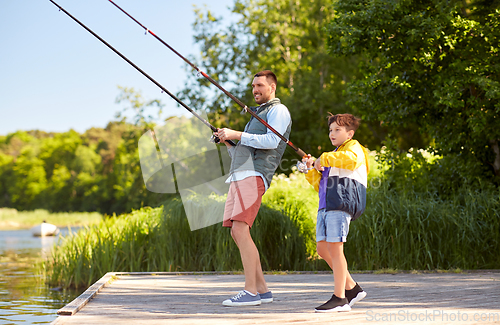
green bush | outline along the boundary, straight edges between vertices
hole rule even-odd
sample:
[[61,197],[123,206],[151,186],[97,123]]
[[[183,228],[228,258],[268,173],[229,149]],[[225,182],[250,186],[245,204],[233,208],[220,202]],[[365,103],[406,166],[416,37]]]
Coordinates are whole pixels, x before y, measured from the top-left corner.
[[500,199],[498,190],[473,190],[463,187],[445,200],[433,193],[402,192],[384,185],[379,189],[370,189],[366,213],[352,223],[345,250],[348,261],[352,268],[362,270],[372,270],[388,268],[403,270],[426,270],[459,268],[464,269],[483,269],[500,268],[498,253],[500,249]]
[[464,269],[499,268],[498,252],[500,248],[500,191],[492,182],[482,178],[483,172],[474,167],[472,163],[467,166],[457,164],[457,158],[452,155],[440,156],[434,153],[432,149],[403,152],[388,148],[384,148],[376,158],[380,172],[377,180],[371,179],[369,183],[374,186],[368,188],[367,208],[363,216],[351,224],[351,228],[345,250],[347,258],[352,268],[366,270],[389,268],[404,270],[419,269],[446,269],[457,268]]
[[376,158],[379,168],[382,172],[378,184],[383,183],[388,187],[406,193],[427,193],[431,192],[444,199],[451,198],[464,187],[481,189],[486,188],[493,190],[495,189],[494,181],[490,179],[486,179],[484,175],[490,175],[481,164],[472,157],[467,160],[465,158],[455,154],[440,155],[431,147],[426,150],[422,149],[411,149],[407,152],[394,149],[396,147],[393,142],[387,141],[388,146],[383,148]]

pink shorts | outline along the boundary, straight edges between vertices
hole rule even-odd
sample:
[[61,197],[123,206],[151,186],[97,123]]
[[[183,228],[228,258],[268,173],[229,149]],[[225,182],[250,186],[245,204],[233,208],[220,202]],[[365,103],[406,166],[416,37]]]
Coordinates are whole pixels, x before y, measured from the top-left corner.
[[262,178],[258,176],[251,176],[253,177],[248,177],[240,181],[231,182],[225,207],[223,222],[223,227],[231,227],[234,220],[246,222],[251,228],[256,217],[262,201],[262,197],[265,191],[265,186]]

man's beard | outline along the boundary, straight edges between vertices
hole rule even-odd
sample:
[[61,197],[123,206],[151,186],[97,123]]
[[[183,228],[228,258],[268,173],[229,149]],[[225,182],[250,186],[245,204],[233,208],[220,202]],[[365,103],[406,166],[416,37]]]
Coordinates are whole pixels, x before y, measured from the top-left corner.
[[[270,98],[268,97],[263,97],[261,93],[260,98],[259,100],[255,100],[255,102],[260,105],[261,104],[268,102]],[[253,98],[255,99],[255,97]]]

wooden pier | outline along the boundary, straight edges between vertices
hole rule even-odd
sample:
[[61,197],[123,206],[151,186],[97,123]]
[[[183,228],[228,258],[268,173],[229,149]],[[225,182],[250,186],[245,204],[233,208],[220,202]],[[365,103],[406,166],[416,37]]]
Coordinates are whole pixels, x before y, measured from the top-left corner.
[[223,307],[221,302],[239,292],[244,284],[244,276],[240,274],[190,273],[185,274],[163,273],[108,273],[79,297],[58,312],[59,316],[52,324],[204,324],[357,324],[500,324],[500,271],[481,271],[483,272],[438,273],[353,274],[354,278],[368,294],[366,298],[354,306],[350,312],[334,313],[315,313],[313,308],[328,300],[334,291],[332,274],[321,273],[266,274],[266,280],[275,297],[273,303],[249,307]]

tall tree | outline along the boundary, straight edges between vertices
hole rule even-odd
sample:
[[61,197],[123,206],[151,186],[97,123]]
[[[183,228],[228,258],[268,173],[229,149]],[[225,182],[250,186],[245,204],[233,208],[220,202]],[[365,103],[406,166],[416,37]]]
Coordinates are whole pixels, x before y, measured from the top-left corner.
[[[317,156],[323,151],[332,149],[327,134],[327,113],[358,113],[356,109],[347,107],[342,95],[347,83],[358,75],[356,57],[342,58],[334,58],[327,53],[326,42],[327,36],[325,28],[334,16],[332,5],[334,0],[276,0],[272,1],[254,0],[237,0],[232,10],[236,21],[227,22],[208,11],[200,9],[196,9],[197,19],[194,24],[195,40],[201,47],[200,67],[229,91],[249,106],[254,105],[250,84],[254,73],[266,69],[274,71],[278,77],[278,88],[277,95],[290,110],[293,122],[291,140],[307,152]],[[204,79],[190,78],[181,95],[194,108],[206,110],[215,126],[242,129],[249,117],[240,115],[241,108],[234,103]],[[374,139],[366,125],[357,134],[362,143],[373,147],[380,143],[380,139]],[[285,153],[283,166],[285,170],[299,158],[291,149]]]
[[349,84],[348,93],[351,105],[359,108],[366,119],[381,121],[390,127],[415,124],[419,126],[422,133],[427,133],[434,139],[436,147],[444,154],[455,154],[463,166],[482,168],[485,174],[500,177],[500,55],[500,42],[498,1],[455,1],[429,0],[425,1],[407,0],[376,0],[365,2],[354,0],[341,0],[334,6],[337,13],[329,28],[329,47],[332,53],[340,57],[356,55],[363,55],[368,59],[362,67],[364,77]]

